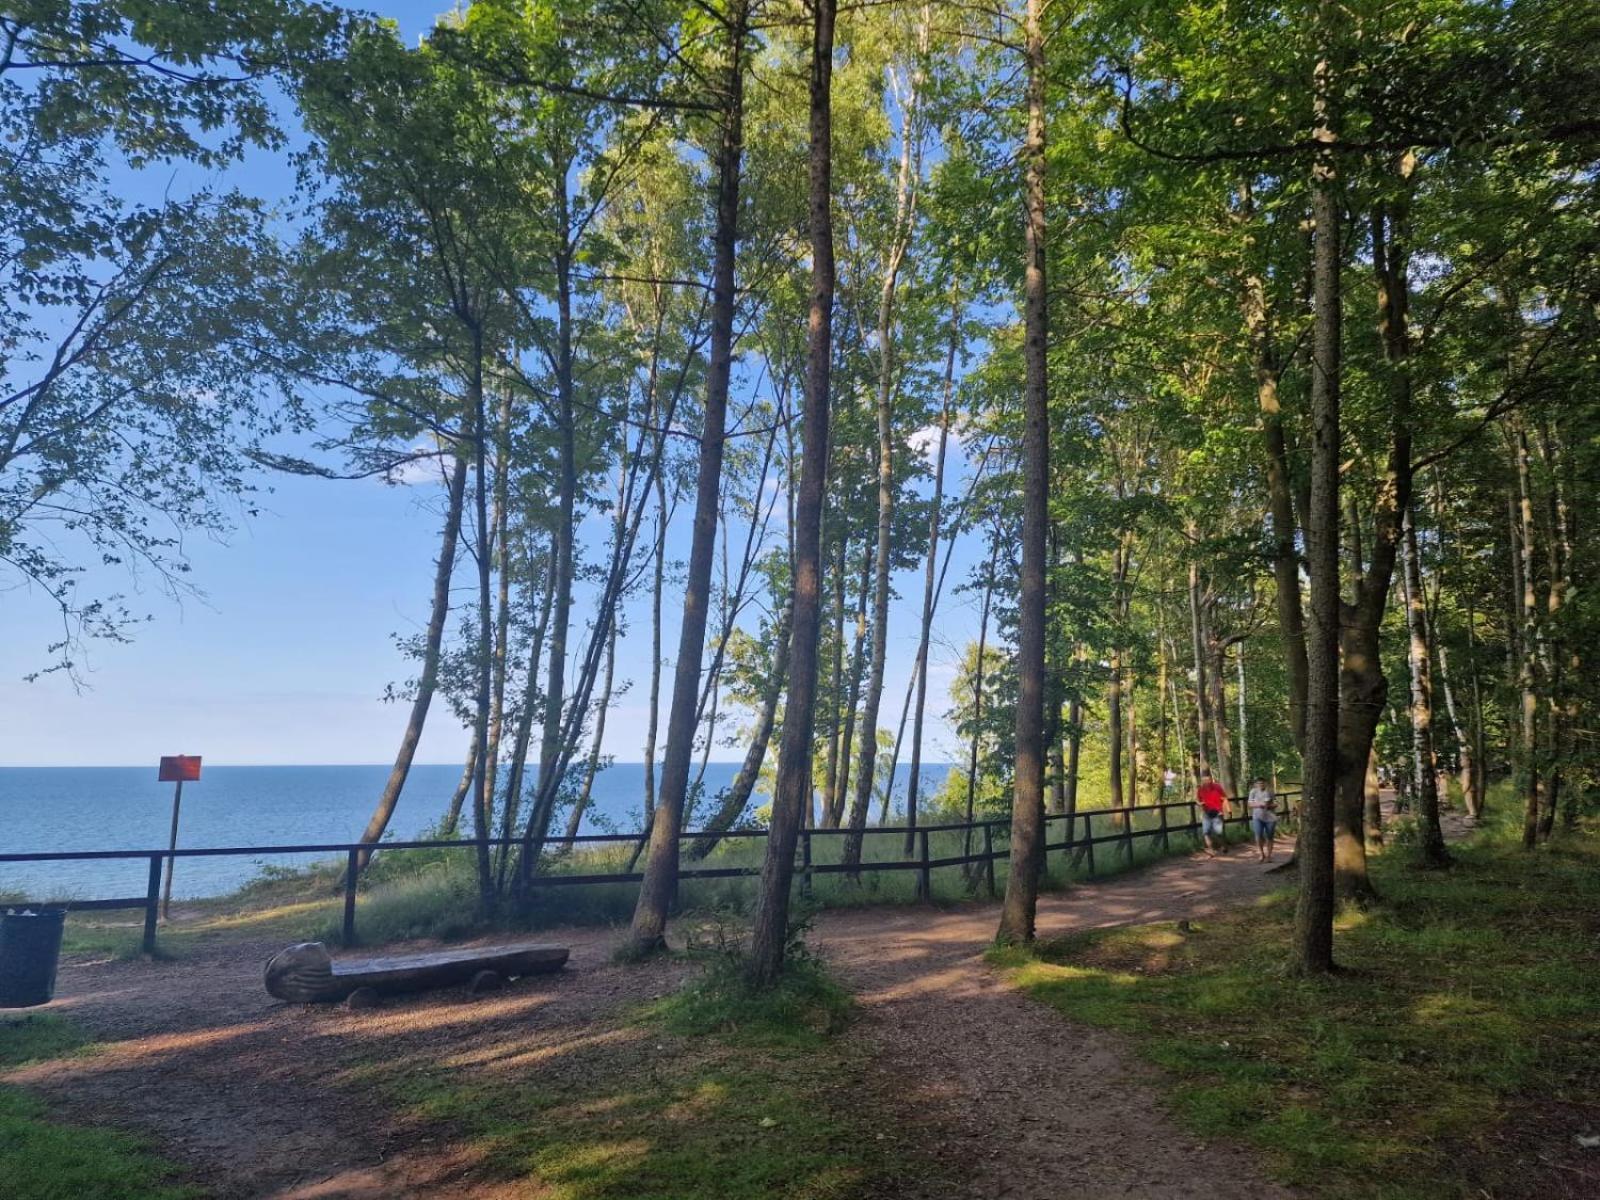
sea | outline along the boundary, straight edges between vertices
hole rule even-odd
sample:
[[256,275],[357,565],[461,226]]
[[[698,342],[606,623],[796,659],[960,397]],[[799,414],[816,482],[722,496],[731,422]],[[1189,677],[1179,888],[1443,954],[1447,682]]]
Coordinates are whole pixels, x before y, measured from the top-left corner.
[[[178,845],[191,848],[351,842],[359,838],[389,772],[388,765],[206,766],[200,780],[183,786]],[[133,767],[0,767],[0,853],[166,848],[170,831],[174,785],[158,782],[155,766]],[[66,862],[0,863],[0,896],[37,900],[133,897],[146,891],[147,859]],[[261,874],[264,868],[302,866],[327,854],[177,859],[174,875],[173,896],[190,899],[226,894]],[[642,828],[644,763],[617,762],[599,771],[582,827],[584,833],[630,832]],[[401,840],[417,838],[436,827],[461,776],[461,764],[418,764],[412,768],[387,837]],[[701,791],[705,811],[737,775],[737,762],[707,763]],[[949,765],[924,764],[921,792],[930,796],[943,784]],[[903,798],[910,775],[907,765],[899,765],[895,794]],[[759,790],[750,803],[752,810],[769,802]],[[693,812],[686,827],[697,827]]]

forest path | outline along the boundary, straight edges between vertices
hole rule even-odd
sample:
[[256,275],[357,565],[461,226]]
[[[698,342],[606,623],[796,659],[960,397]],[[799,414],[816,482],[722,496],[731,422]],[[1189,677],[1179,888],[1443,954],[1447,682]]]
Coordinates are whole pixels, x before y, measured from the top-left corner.
[[[1154,1074],[1118,1036],[1073,1022],[1011,988],[984,957],[998,926],[999,904],[984,902],[934,914],[923,908],[828,913],[818,918],[813,941],[859,997],[863,1018],[852,1031],[883,1084],[880,1090],[907,1123],[932,1124],[942,1136],[935,1149],[949,1179],[937,1194],[1018,1200],[1219,1197],[1252,1200],[1296,1194],[1265,1179],[1256,1158],[1239,1144],[1202,1141],[1178,1126],[1159,1096]],[[1285,875],[1272,875],[1248,847],[1214,860],[1199,855],[1166,859],[1144,870],[1040,896],[1037,933],[1047,939],[1083,930],[1206,917],[1250,903],[1287,883]],[[1285,861],[1293,845],[1280,845],[1278,861]]]
[[[698,968],[680,957],[627,968],[609,959],[615,931],[591,928],[549,931],[574,949],[568,969],[468,1003],[454,989],[364,1011],[273,1003],[261,987],[261,963],[282,944],[257,938],[198,946],[174,962],[75,957],[63,964],[55,1011],[71,1017],[99,1044],[93,1053],[25,1066],[0,1076],[47,1097],[69,1119],[134,1129],[185,1164],[207,1196],[358,1200],[398,1197],[509,1197],[547,1194],[534,1181],[497,1179],[480,1146],[398,1112],[363,1084],[364,1072],[378,1061],[426,1076],[460,1072],[466,1081],[541,1077],[556,1089],[581,1085],[599,1055],[616,1070],[632,1070],[659,1038],[627,1015],[678,986]],[[997,904],[974,903],[947,909],[881,907],[824,913],[810,939],[859,994],[864,1017],[847,1035],[843,1059],[870,1063],[869,1095],[853,1091],[839,1101],[868,1138],[883,1129],[933,1161],[946,1183],[936,1195],[999,1197],[1280,1197],[1242,1148],[1217,1143],[1200,1150],[1163,1109],[1149,1072],[1116,1037],[1077,1026],[1010,989],[982,957],[997,924]],[[1242,905],[1283,882],[1241,847],[1224,859],[1174,858],[1123,876],[1040,898],[1040,934],[1195,917]],[[931,1194],[909,1178],[895,1193],[913,1198]]]

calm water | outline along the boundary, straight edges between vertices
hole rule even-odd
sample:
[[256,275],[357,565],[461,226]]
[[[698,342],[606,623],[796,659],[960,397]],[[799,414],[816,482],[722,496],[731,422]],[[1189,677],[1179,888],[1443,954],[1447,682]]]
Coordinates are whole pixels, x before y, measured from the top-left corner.
[[[382,765],[342,766],[205,767],[201,781],[184,786],[179,844],[185,847],[343,842],[359,837],[390,768]],[[173,785],[157,782],[153,767],[0,768],[0,852],[154,849],[167,845]],[[143,895],[148,866],[146,860],[77,863],[0,863],[0,893],[21,893],[33,899],[55,896],[82,898]],[[414,766],[389,831],[392,838],[414,838],[435,824],[443,814],[462,771],[458,764]],[[616,763],[599,774],[582,832],[630,831],[641,827],[643,763]],[[227,893],[257,874],[262,864],[292,865],[318,856],[260,858],[210,858],[178,860],[173,894],[190,898]],[[705,794],[711,798],[735,778],[737,763],[710,763],[705,775]],[[939,787],[949,768],[944,765],[924,766],[924,795]],[[898,794],[903,796],[908,771],[902,765],[897,776]],[[768,802],[758,793],[752,807]]]

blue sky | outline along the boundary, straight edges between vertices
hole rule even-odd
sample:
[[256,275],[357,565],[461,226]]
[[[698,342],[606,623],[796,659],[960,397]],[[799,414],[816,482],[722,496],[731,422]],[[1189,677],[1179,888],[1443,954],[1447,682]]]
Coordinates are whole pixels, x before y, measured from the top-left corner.
[[[381,699],[386,685],[403,679],[409,669],[393,646],[393,636],[418,630],[426,618],[439,525],[426,486],[389,486],[377,481],[338,482],[277,476],[268,480],[259,516],[240,522],[225,543],[205,539],[188,544],[194,579],[205,597],[177,602],[147,587],[132,606],[153,616],[128,645],[92,644],[83,660],[82,689],[60,674],[27,683],[21,677],[40,666],[60,627],[43,597],[14,591],[3,598],[6,635],[0,642],[0,765],[152,765],[161,754],[202,754],[211,763],[371,763],[391,760],[407,711]],[[953,757],[953,738],[942,722],[956,649],[977,632],[973,598],[953,592],[973,561],[970,544],[957,551],[937,624],[929,693],[930,761]],[[618,678],[634,685],[608,718],[605,750],[620,761],[639,760],[647,716],[644,701],[649,671],[648,613],[635,601],[630,636],[619,644]],[[902,596],[892,608],[882,723],[891,729],[898,718],[914,654],[921,570],[894,580]],[[460,762],[467,736],[443,704],[435,704],[417,761]],[[232,183],[264,195],[282,194],[291,182],[281,162],[255,160]],[[379,5],[413,41],[445,7],[434,0]],[[687,519],[669,537],[669,557],[687,557]],[[681,607],[669,596],[663,644],[669,657],[678,639],[671,617]],[[713,758],[739,758],[741,749],[718,745]],[[98,583],[127,590],[125,577],[103,577]],[[663,684],[663,707],[670,691],[670,668]]]

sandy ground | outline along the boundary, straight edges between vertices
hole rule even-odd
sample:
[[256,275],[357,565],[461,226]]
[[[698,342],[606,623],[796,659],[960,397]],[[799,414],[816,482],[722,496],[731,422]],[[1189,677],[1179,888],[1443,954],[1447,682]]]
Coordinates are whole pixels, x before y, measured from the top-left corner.
[[[72,1118],[140,1130],[191,1170],[198,1185],[217,1197],[340,1198],[540,1195],[537,1182],[493,1186],[478,1175],[475,1149],[396,1119],[350,1086],[350,1073],[376,1061],[416,1063],[416,1070],[540,1071],[559,1078],[575,1048],[635,1056],[644,1035],[605,1020],[616,1008],[667,993],[694,968],[678,960],[623,968],[609,963],[610,931],[570,930],[541,936],[573,946],[568,969],[483,998],[443,992],[364,1011],[278,1005],[261,988],[261,965],[278,944],[245,942],[204,949],[175,962],[76,961],[64,964],[54,1010],[71,1016],[107,1047],[93,1056],[16,1070],[7,1079],[41,1092]],[[982,1197],[1277,1197],[1291,1194],[1265,1181],[1246,1152],[1230,1145],[1199,1146],[1165,1111],[1152,1080],[1117,1038],[1070,1022],[1008,988],[982,958],[998,921],[997,905],[976,903],[951,909],[881,908],[823,914],[810,938],[860,996],[863,1012],[845,1052],[867,1056],[880,1089],[864,1119],[919,1127],[949,1182],[938,1195]],[[1039,935],[1205,915],[1242,904],[1283,883],[1242,849],[1223,859],[1177,858],[1121,878],[1040,899]]]

